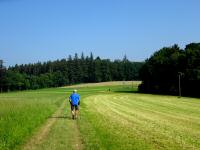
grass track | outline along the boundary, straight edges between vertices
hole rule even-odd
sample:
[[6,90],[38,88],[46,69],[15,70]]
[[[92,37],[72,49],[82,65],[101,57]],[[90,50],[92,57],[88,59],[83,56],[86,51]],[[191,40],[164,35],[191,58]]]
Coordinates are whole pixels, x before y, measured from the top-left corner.
[[38,150],[51,149],[55,150],[57,149],[61,150],[68,149],[72,150],[75,149],[82,149],[82,144],[80,138],[79,132],[77,127],[77,123],[76,121],[72,121],[70,113],[70,111],[66,111],[66,101],[64,101],[64,102],[61,106],[53,115],[49,117],[47,121],[37,132],[33,137],[31,137],[30,141],[23,146],[23,150]]
[[4,150],[11,149],[18,149],[17,147],[26,140],[27,136],[28,138],[36,128],[43,123],[44,123],[48,116],[52,114],[58,107],[62,103],[63,99],[63,95],[55,93],[43,93],[42,90],[38,91],[16,92],[0,94],[0,149]]

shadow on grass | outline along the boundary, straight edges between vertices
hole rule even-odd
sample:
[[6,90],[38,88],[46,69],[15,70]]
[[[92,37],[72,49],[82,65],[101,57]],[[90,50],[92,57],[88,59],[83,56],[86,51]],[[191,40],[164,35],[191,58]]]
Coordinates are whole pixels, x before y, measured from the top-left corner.
[[145,94],[149,95],[162,96],[174,96],[178,98],[186,97],[191,98],[200,98],[200,96],[191,96],[187,95],[179,96],[178,94],[172,93],[166,93],[162,92],[164,93],[152,92],[143,92],[139,91],[136,89],[131,90],[129,89],[121,89],[117,90],[113,90],[112,92],[117,93],[132,93]]
[[69,116],[50,116],[49,118],[62,119],[71,119],[69,120],[73,119]]
[[173,94],[169,95],[171,94],[156,93],[145,92],[147,93],[143,92],[141,92],[137,90],[117,90],[112,92],[119,93],[137,93],[142,94],[153,95],[166,96],[176,96],[180,98],[180,97],[176,95],[171,95]]
[[119,93],[140,93],[138,91],[134,90],[117,90],[112,92]]
[[185,97],[188,98],[199,98],[200,100],[200,95],[199,97],[197,96],[190,96],[186,95],[180,96],[176,94],[170,93],[172,94],[168,93],[161,93],[151,92],[153,93],[149,92],[141,92],[136,90],[130,91],[131,90],[127,91],[129,90],[125,91],[121,90],[122,91],[118,90],[120,91],[114,91],[112,92],[121,93],[133,93],[144,94],[148,95],[163,96],[171,96],[175,97],[180,98],[180,99]]

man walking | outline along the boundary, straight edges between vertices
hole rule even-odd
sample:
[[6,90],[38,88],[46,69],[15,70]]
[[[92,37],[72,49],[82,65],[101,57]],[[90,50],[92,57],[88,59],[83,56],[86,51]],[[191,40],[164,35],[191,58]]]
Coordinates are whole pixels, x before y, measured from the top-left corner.
[[81,95],[77,94],[77,90],[73,90],[73,93],[70,95],[69,100],[71,107],[72,119],[76,119],[78,116],[79,110],[80,100],[80,96]]

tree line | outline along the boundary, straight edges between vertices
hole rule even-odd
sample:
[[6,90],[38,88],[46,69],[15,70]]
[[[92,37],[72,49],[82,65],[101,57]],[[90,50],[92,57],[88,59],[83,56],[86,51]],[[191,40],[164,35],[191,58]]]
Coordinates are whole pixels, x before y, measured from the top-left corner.
[[1,92],[6,91],[23,90],[44,88],[51,87],[56,87],[80,83],[86,83],[110,81],[131,80],[140,80],[139,73],[140,68],[143,66],[144,62],[132,62],[128,60],[126,56],[121,60],[116,60],[112,61],[108,59],[102,59],[99,57],[94,58],[92,53],[88,56],[85,57],[83,52],[80,57],[76,53],[72,58],[71,54],[67,59],[55,60],[57,61],[40,62],[32,64],[25,64],[12,66],[8,68],[5,68],[2,61],[0,61],[0,86]]
[[143,82],[142,83],[139,87],[140,92],[157,93],[178,95],[180,91],[180,89],[183,96],[200,96],[200,87],[199,89],[200,81],[200,43],[191,43],[187,45],[186,45],[185,49],[181,49],[178,45],[174,45],[171,47],[165,47],[154,53],[150,58],[146,60],[144,65],[141,69],[140,72],[140,76]]

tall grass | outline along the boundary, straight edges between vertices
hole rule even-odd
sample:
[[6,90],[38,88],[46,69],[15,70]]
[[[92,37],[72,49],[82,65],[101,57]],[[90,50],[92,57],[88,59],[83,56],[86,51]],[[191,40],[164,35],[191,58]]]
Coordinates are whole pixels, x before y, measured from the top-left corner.
[[58,107],[64,99],[64,94],[61,94],[54,92],[53,93],[51,89],[47,90],[34,91],[24,92],[14,92],[12,93],[0,94],[0,149],[2,150],[13,149],[17,149],[19,145],[23,143],[27,137],[29,137],[35,129],[47,119]]

